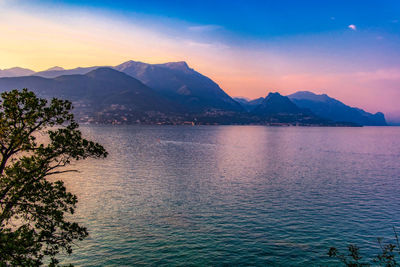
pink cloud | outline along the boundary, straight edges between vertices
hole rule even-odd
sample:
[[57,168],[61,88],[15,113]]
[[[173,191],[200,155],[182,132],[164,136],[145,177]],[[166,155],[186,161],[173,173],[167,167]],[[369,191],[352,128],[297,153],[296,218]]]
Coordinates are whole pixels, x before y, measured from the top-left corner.
[[357,29],[356,25],[352,24],[348,25],[348,28],[352,30],[356,31]]

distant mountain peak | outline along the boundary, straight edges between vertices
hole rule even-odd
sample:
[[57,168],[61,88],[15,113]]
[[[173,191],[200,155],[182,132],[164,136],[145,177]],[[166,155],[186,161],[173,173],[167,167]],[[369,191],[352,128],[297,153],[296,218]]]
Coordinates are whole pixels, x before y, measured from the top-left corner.
[[301,113],[302,112],[288,97],[284,96],[277,92],[270,92],[254,110],[253,112],[257,114],[264,115],[278,114],[282,113],[293,114]]
[[283,96],[278,92],[270,92],[265,98],[263,101],[265,103],[272,102],[270,101],[275,101],[280,100],[278,101],[284,102],[291,103],[291,102],[288,97]]
[[55,67],[52,67],[46,70],[47,71],[61,71],[66,70],[64,68],[57,66],[53,66]]
[[190,68],[186,62],[184,61],[180,61],[176,62],[170,62],[162,64],[160,64],[160,66],[164,66],[172,69],[185,70],[189,70]]
[[29,69],[18,67],[12,67],[12,68],[1,70],[0,68],[0,77],[11,77],[26,76],[30,75],[34,73],[35,72]]
[[301,108],[307,108],[317,115],[324,118],[339,122],[350,122],[355,123],[361,125],[387,125],[384,114],[379,112],[375,114],[369,113],[361,109],[348,106],[336,99],[328,96],[327,94],[315,94],[311,92],[305,91],[300,91],[295,93],[288,96],[295,104]]
[[282,95],[278,92],[269,92],[269,93],[266,97],[265,99],[267,100],[268,99],[282,97]]
[[100,79],[105,78],[109,78],[110,75],[119,76],[124,76],[131,77],[124,73],[109,67],[100,67],[93,70],[84,75],[90,77],[95,78],[95,77]]
[[177,70],[186,72],[189,71],[193,71],[185,61],[171,62],[156,64],[151,64],[138,61],[130,60],[118,65],[118,69],[122,69],[132,67],[137,67],[144,68],[152,66],[155,66],[167,68],[173,70]]
[[[13,68],[3,69],[3,71],[15,71],[24,70],[28,70],[20,67],[11,67]],[[1,68],[0,71],[2,71]]]
[[112,67],[115,69],[119,71],[125,72],[125,70],[130,69],[134,69],[141,72],[145,71],[145,70],[153,65],[139,61],[130,60],[125,62],[124,62],[119,65]]
[[126,65],[141,64],[145,65],[149,65],[150,64],[139,61],[129,60],[127,61],[122,63],[118,66]]
[[291,102],[288,97],[284,96],[283,96],[278,92],[270,92],[263,100],[264,103],[267,103],[273,101],[280,101],[282,103],[287,103]]
[[314,93],[309,91],[298,91],[296,92],[291,95],[292,97],[299,96],[313,96],[318,95]]
[[246,110],[250,112],[251,111],[263,102],[264,98],[265,97],[260,97],[252,100],[246,97],[235,97],[234,100],[238,102]]
[[64,69],[61,67],[56,66],[44,71],[37,72],[32,75],[37,76],[38,76],[46,78],[55,78],[60,76],[71,75],[83,75],[88,73],[92,70],[93,70],[100,67],[99,66],[85,67],[79,67],[72,69]]
[[312,92],[308,91],[299,91],[297,92],[292,94],[288,96],[289,98],[294,99],[309,99],[311,100],[324,102],[330,100],[334,99],[330,97],[326,94],[316,94]]

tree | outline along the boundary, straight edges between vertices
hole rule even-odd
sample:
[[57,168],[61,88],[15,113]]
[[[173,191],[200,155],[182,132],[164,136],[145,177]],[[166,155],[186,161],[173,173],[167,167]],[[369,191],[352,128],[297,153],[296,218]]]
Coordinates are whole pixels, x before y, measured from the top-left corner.
[[54,98],[49,102],[36,96],[33,92],[24,89],[1,93],[0,105],[0,151],[1,155],[0,164],[0,266],[39,266],[45,262],[54,267],[59,263],[56,257],[61,251],[72,253],[72,245],[74,241],[84,239],[88,234],[87,229],[74,222],[69,221],[68,215],[73,214],[76,207],[77,197],[71,193],[67,191],[62,181],[54,181],[53,176],[74,171],[64,168],[73,161],[81,160],[89,157],[96,158],[103,158],[107,156],[105,149],[97,143],[84,139],[73,117],[71,102]]

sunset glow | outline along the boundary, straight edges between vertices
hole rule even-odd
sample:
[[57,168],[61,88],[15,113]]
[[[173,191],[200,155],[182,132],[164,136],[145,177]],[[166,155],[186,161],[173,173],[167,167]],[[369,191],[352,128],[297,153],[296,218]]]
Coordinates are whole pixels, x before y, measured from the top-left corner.
[[[241,24],[231,18],[241,10],[234,4],[230,7],[219,4],[214,7],[208,2],[187,6],[174,2],[168,7],[158,2],[159,8],[165,8],[162,13],[149,3],[121,3],[118,8],[109,8],[109,1],[89,1],[84,5],[77,1],[38,1],[2,0],[0,4],[0,68],[23,67],[39,71],[55,66],[70,68],[99,65],[116,65],[128,60],[158,63],[173,61],[187,61],[190,67],[213,79],[230,95],[252,98],[264,96],[271,90],[287,94],[302,90],[310,90],[316,93],[326,93],[350,105],[360,107],[372,112],[383,111],[389,119],[400,117],[398,101],[400,97],[400,28],[398,13],[400,6],[393,1],[391,5],[375,3],[374,8],[359,8],[356,4],[347,7],[342,14],[338,8],[327,11],[317,4],[313,5],[319,15],[297,23],[303,18],[313,13],[307,6],[300,6],[299,11],[305,14],[288,14],[288,22],[283,23],[279,18],[265,18],[281,7],[277,5],[248,6],[243,10],[243,16],[251,19]],[[232,15],[216,16],[224,8],[228,8]],[[198,13],[207,9],[210,16],[200,18]],[[363,18],[373,12],[380,13],[373,17]],[[259,30],[250,29],[257,26]]]

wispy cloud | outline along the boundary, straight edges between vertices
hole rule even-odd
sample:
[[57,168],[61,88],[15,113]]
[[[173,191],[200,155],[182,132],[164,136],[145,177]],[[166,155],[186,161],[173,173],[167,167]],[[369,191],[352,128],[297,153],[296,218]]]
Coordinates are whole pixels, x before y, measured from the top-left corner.
[[16,3],[18,1],[16,0],[0,0],[0,4],[4,4],[4,5],[12,3]]
[[352,24],[348,25],[348,28],[354,31],[358,30],[357,29],[356,25]]
[[196,32],[207,32],[219,30],[223,28],[222,26],[216,25],[199,25],[195,26],[189,26],[188,29],[189,31]]
[[391,81],[400,81],[400,68],[389,68],[385,69],[380,69],[373,71],[363,71],[355,72],[353,76],[363,82],[378,81],[382,80]]
[[217,43],[213,42],[214,43],[208,42],[200,42],[191,40],[187,40],[184,42],[187,46],[194,47],[205,48],[222,49],[227,49],[230,47],[226,45],[218,42]]

